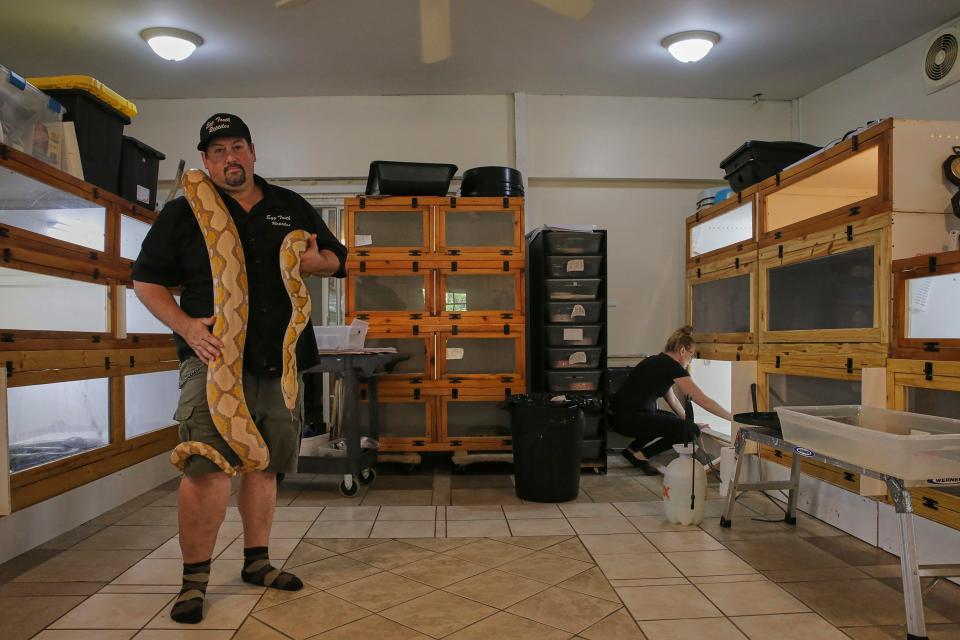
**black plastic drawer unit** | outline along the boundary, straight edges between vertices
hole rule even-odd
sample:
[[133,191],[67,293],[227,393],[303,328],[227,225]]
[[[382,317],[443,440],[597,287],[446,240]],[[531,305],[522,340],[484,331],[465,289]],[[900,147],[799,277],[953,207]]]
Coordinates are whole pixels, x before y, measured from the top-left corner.
[[547,276],[551,278],[591,278],[599,276],[603,259],[603,256],[585,256],[581,257],[563,256],[550,256],[546,258]]

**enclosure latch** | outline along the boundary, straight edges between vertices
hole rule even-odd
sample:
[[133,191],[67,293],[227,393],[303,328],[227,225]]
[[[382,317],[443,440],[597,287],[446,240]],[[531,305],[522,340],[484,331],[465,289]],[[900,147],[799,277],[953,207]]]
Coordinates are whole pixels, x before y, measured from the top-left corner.
[[459,389],[455,388],[451,390],[451,394],[453,399],[458,399],[459,397]]
[[365,272],[366,270],[366,261],[361,261],[359,267],[360,272]]
[[849,208],[849,214],[850,216],[854,216],[859,215],[861,211],[861,207],[859,206],[853,206]]
[[503,326],[503,334],[505,335],[509,335],[510,333],[510,325],[505,323]]
[[451,271],[452,271],[456,272],[458,269],[458,265],[457,261],[452,261],[451,264]]
[[502,268],[504,272],[509,272],[510,268],[510,266],[509,261],[505,260],[502,263]]
[[784,255],[783,245],[778,245],[778,259],[782,259]]
[[510,205],[509,201],[509,197],[505,196],[504,196],[502,200],[502,206],[504,209],[508,209]]
[[419,270],[419,261],[413,261],[412,266],[412,271],[414,272],[418,272]]
[[419,388],[415,388],[413,392],[413,398],[416,400],[420,400],[421,396],[421,391]]
[[938,501],[930,497],[926,496],[922,496],[922,503],[924,507],[934,510],[938,510]]
[[411,208],[418,208],[418,198],[414,196],[411,200]]
[[735,259],[735,269],[737,269],[737,271],[740,267],[740,259],[741,258],[737,257]]
[[937,268],[937,256],[930,256],[928,260],[928,269],[930,273],[936,272]]
[[924,351],[931,352],[940,352],[939,346],[939,342],[932,341],[930,342],[924,342]]
[[846,230],[846,237],[848,241],[852,241],[854,238],[853,226],[851,225],[847,225]]
[[933,380],[933,362],[924,362],[924,372],[925,380],[929,381]]
[[0,227],[0,237],[7,238],[9,237],[9,230],[5,227]]
[[9,343],[14,342],[14,334],[12,333],[4,333],[0,334],[0,342],[4,342]]
[[456,208],[457,206],[457,199],[454,195],[454,197],[450,197],[450,208]]
[[775,368],[780,368],[781,360],[781,356],[777,355],[775,359]]
[[366,204],[366,200],[364,196],[360,196],[359,201],[359,206],[361,209],[365,208]]
[[848,374],[852,374],[853,372],[853,358],[847,358],[846,365],[846,370]]

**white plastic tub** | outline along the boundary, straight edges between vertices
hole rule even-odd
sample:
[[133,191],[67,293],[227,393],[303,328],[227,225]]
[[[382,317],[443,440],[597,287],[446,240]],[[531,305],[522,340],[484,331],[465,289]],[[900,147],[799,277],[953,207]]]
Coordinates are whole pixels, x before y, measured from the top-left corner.
[[353,320],[349,326],[315,326],[314,329],[317,345],[319,351],[351,351],[363,349],[368,328],[368,323],[361,320]]
[[868,469],[904,479],[909,482],[954,479],[960,478],[960,420],[951,419],[856,405],[810,407],[782,407],[776,409],[782,427],[784,439],[799,447]]

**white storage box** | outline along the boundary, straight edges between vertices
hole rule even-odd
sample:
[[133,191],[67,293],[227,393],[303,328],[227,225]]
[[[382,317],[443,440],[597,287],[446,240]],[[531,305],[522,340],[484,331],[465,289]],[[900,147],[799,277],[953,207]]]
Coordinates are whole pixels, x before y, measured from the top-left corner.
[[368,323],[361,320],[353,320],[349,326],[315,326],[314,331],[319,351],[350,351],[363,349],[368,328]]
[[960,478],[960,420],[944,418],[856,405],[809,407],[782,407],[776,409],[785,439],[793,444],[842,461],[900,478],[910,483],[948,480]]

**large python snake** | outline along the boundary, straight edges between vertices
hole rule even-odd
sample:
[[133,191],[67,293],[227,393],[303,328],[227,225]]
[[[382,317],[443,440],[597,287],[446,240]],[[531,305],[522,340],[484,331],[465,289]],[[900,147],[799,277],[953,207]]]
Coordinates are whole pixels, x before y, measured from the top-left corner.
[[[189,170],[183,175],[182,184],[185,196],[201,229],[210,262],[213,281],[215,323],[211,332],[223,343],[221,355],[208,364],[206,382],[206,396],[212,420],[218,432],[240,459],[240,465],[235,468],[215,449],[205,443],[194,441],[181,442],[171,453],[171,463],[182,471],[191,455],[207,457],[228,475],[266,469],[270,459],[269,451],[248,410],[243,389],[243,358],[248,316],[248,286],[243,249],[234,221],[209,177],[200,170]],[[300,273],[300,259],[307,247],[310,233],[295,229],[285,236],[280,249],[280,269],[292,306],[292,314],[283,338],[281,386],[285,405],[292,412],[296,405],[299,387],[296,359],[296,342],[309,321],[311,306],[308,290]]]

